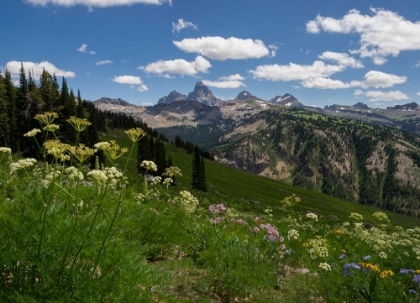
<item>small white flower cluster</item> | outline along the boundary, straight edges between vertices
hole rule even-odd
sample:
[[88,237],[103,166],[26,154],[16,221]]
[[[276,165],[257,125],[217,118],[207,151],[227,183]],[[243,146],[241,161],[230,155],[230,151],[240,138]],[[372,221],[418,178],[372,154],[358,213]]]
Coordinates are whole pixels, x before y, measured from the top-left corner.
[[310,212],[306,214],[306,217],[314,220],[317,222],[318,222],[318,216],[315,214]]
[[67,178],[71,181],[83,181],[84,179],[83,173],[79,171],[76,167],[71,166],[71,167],[66,168],[65,171],[67,175]]
[[326,240],[324,239],[309,239],[308,242],[310,247],[309,252],[312,259],[315,259],[319,257],[321,258],[325,258],[328,257],[328,250],[326,246]]
[[157,171],[157,165],[152,161],[145,160],[141,163],[140,167],[144,168],[148,171]]
[[0,147],[0,152],[11,154],[11,149],[6,147]]
[[41,131],[42,130],[36,128],[24,134],[25,137],[35,137],[37,133],[40,133]]
[[108,178],[104,172],[100,170],[96,170],[96,169],[87,173],[88,178],[89,178],[93,181],[99,192],[101,192],[105,189],[108,179]]
[[320,268],[326,271],[331,271],[331,266],[327,263],[320,263],[319,266]]
[[291,238],[295,239],[295,240],[299,238],[299,232],[297,230],[293,229],[292,229],[288,231],[288,239],[290,240]]
[[16,171],[20,169],[21,169],[33,166],[37,161],[36,159],[30,158],[25,158],[27,159],[22,159],[15,162],[10,165],[11,173],[12,174]]
[[50,168],[48,175],[47,173],[46,175],[41,182],[41,184],[44,188],[48,188],[52,181],[54,180],[58,180],[59,176],[61,175],[61,171],[57,169],[57,170],[53,168]]
[[164,184],[167,188],[173,183],[173,179],[171,178],[165,178],[163,182],[163,186]]
[[163,179],[159,176],[154,176],[156,177],[153,177],[151,184],[154,185],[160,184],[162,180]]
[[124,178],[123,174],[120,172],[114,167],[108,167],[104,169],[104,172],[108,180],[108,185],[110,189],[114,190],[118,190],[120,188],[118,187],[124,188],[126,184],[126,178]]
[[353,212],[355,213],[351,213],[349,217],[350,218],[360,221],[364,220],[363,219],[363,216],[361,214],[357,213]]
[[174,198],[174,202],[177,204],[181,205],[185,210],[186,212],[190,214],[193,213],[199,204],[199,200],[193,196],[190,192],[184,190],[180,192],[180,196]]
[[373,213],[374,218],[375,217],[380,221],[390,222],[387,215],[383,212],[377,212]]

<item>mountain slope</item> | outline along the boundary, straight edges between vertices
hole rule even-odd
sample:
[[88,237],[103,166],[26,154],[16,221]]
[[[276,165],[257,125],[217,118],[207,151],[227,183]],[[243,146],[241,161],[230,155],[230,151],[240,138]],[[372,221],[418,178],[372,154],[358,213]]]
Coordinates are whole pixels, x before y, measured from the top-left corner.
[[221,140],[222,145],[214,149],[218,161],[228,164],[239,169],[285,181],[291,184],[307,188],[341,198],[416,216],[420,216],[420,167],[420,138],[399,130],[343,119],[331,117],[296,109],[279,109],[265,111],[253,116],[245,123],[224,136]]

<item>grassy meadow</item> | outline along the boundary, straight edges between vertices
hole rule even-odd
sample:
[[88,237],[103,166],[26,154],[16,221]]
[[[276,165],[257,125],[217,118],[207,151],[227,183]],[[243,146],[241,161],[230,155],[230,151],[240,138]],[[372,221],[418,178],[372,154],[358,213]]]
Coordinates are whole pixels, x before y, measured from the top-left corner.
[[[49,162],[17,158],[8,148],[0,147],[0,246],[0,300],[4,302],[419,302],[420,282],[420,220],[348,202],[233,169],[211,161],[205,161],[208,193],[191,190],[192,155],[169,144],[165,146],[167,155],[172,157],[175,168],[168,169],[165,175],[148,184],[137,172],[136,141],[144,134],[138,129],[127,132],[115,131],[101,135],[102,142],[94,147],[103,151],[107,157],[106,163],[90,169],[84,164],[94,153],[93,147],[73,146],[54,141],[39,147]],[[154,163],[146,161],[141,164],[149,173],[155,169]],[[45,136],[45,131],[27,133],[29,137]],[[48,127],[49,137],[54,137],[54,127]],[[74,122],[75,126],[84,124],[81,119]]]

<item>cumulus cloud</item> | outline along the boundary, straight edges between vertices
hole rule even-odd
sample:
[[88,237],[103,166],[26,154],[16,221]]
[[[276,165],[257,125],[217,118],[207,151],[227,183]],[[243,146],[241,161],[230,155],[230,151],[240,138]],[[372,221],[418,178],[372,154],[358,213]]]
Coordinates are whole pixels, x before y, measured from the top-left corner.
[[363,82],[363,86],[365,87],[384,88],[388,88],[398,84],[406,83],[407,77],[403,76],[398,76],[391,74],[384,73],[379,71],[369,71],[369,72],[365,74],[364,79],[365,77],[365,81]]
[[407,95],[400,91],[391,91],[387,92],[379,91],[368,91],[364,92],[360,90],[356,90],[353,94],[357,96],[364,95],[370,98],[369,100],[370,102],[383,101],[397,101],[410,99]]
[[163,5],[161,4],[167,3],[172,4],[172,0],[27,0],[25,1],[33,5],[40,6],[44,7],[50,4],[59,6],[70,7],[77,5],[83,5],[89,8],[96,7],[102,8],[114,6],[128,6],[138,4]]
[[178,33],[182,30],[186,28],[191,28],[195,30],[197,30],[197,26],[191,22],[185,21],[182,18],[177,20],[179,21],[176,23],[173,22],[172,25],[172,32],[175,33],[175,32]]
[[103,61],[99,61],[94,64],[96,65],[101,65],[112,64],[114,63],[110,60],[101,60]]
[[116,76],[111,80],[113,81],[120,84],[125,84],[130,85],[133,87],[137,86],[137,90],[141,92],[149,90],[148,89],[148,88],[142,81],[140,77],[136,76],[126,75],[122,75],[124,76]]
[[362,63],[345,53],[340,53],[328,51],[327,51],[318,56],[321,60],[327,61],[331,61],[335,62],[339,65],[345,67],[358,68],[362,68],[364,67]]
[[419,92],[416,94],[420,96],[420,92]]
[[355,10],[350,11],[343,18],[339,19],[318,15],[314,20],[309,21],[306,25],[306,30],[308,33],[317,34],[322,31],[330,33],[356,34],[360,35],[360,48],[350,51],[354,54],[358,54],[363,58],[368,57],[372,58],[375,64],[380,65],[386,63],[388,56],[398,56],[401,51],[420,50],[420,22],[415,23],[405,19],[401,16],[394,12],[382,9],[371,8],[372,15],[361,15],[359,11]]
[[354,87],[361,86],[361,82],[357,81],[353,81],[346,83],[339,80],[335,80],[328,78],[323,78],[320,77],[316,78],[308,79],[302,82],[302,86],[307,88],[328,89],[341,89]]
[[227,39],[217,36],[213,37],[207,37],[183,39],[182,41],[173,41],[174,44],[180,49],[188,53],[197,53],[214,60],[223,61],[229,59],[242,59],[259,58],[270,55],[270,51],[261,40],[243,39],[232,37]]
[[[76,77],[75,72],[71,71],[66,71],[58,68],[51,63],[46,61],[43,61],[39,63],[29,62],[22,62],[27,74],[31,70],[32,75],[35,79],[39,78],[42,73],[44,69],[51,74],[55,74],[57,76],[61,77],[72,78]],[[11,73],[12,77],[19,77],[19,73],[21,66],[21,61],[10,61],[5,65],[5,69],[6,69]]]
[[200,72],[207,73],[211,66],[210,62],[201,56],[197,56],[194,61],[190,62],[183,59],[168,60],[166,61],[161,60],[151,63],[146,66],[139,66],[138,69],[143,70],[147,73],[151,73],[166,77],[170,77],[169,74],[176,74],[183,75],[194,76]]
[[87,48],[87,44],[83,44],[76,50],[79,52],[83,53],[87,53],[91,55],[93,55],[97,53],[94,51],[88,51]]
[[214,81],[204,80],[202,81],[204,85],[212,87],[220,88],[225,89],[235,89],[241,87],[241,86],[246,87],[246,85],[242,82],[240,82],[246,78],[243,77],[239,74],[233,74],[235,75],[224,76],[219,78],[218,81]]

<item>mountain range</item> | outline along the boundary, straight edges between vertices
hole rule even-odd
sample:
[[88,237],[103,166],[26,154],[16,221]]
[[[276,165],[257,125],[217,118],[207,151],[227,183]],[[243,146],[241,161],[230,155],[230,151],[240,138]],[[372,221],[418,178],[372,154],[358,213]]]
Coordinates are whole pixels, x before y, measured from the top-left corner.
[[290,184],[307,188],[349,200],[420,217],[420,142],[420,107],[416,102],[384,109],[372,108],[360,102],[352,106],[336,105],[327,106],[323,109],[305,106],[296,98],[290,94],[276,96],[267,102],[246,91],[241,91],[235,99],[223,101],[215,97],[204,84],[198,81],[193,91],[186,96],[174,91],[159,100],[158,104],[148,107],[136,106],[119,99],[102,98],[94,102],[98,108],[115,112],[122,112],[140,119],[148,125],[172,140],[177,136],[210,150],[218,161],[242,170],[276,179]]

